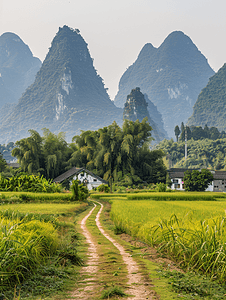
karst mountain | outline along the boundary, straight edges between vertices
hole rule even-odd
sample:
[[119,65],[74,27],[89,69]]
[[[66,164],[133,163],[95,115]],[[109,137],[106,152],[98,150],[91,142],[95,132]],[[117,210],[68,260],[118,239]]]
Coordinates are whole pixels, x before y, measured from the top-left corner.
[[36,76],[34,83],[28,87],[11,113],[4,121],[0,128],[0,142],[13,141],[29,135],[28,130],[33,128],[39,132],[45,127],[56,133],[63,131],[66,135],[67,140],[71,140],[74,135],[81,133],[81,130],[95,130],[99,128],[110,124],[115,120],[120,126],[122,123],[122,109],[116,107],[110,99],[101,77],[97,72],[93,64],[93,60],[90,55],[88,46],[78,30],[63,26],[57,33],[52,42],[48,53],[41,67]]
[[204,127],[206,125],[209,127],[217,127],[221,131],[226,131],[226,64],[224,64],[215,75],[211,77],[206,87],[202,89],[194,106],[192,116],[188,120],[188,125],[191,126],[191,125],[200,126]]
[[118,92],[114,100],[115,105],[119,107],[123,107],[125,102],[126,97],[134,87],[140,87],[142,93],[147,94],[148,98],[156,105],[158,110],[162,115],[165,129],[170,137],[174,137],[174,129],[176,125],[186,121],[191,116],[193,107],[201,91],[206,85],[210,77],[215,74],[204,55],[200,52],[196,46],[189,37],[180,31],[175,31],[170,34],[158,48],[149,43],[144,46],[137,59],[125,72],[120,79]]
[[[147,107],[151,105],[152,111],[157,118],[158,115],[161,121],[161,117],[158,111],[153,109],[154,106],[149,99],[142,94],[139,87],[138,87],[134,89],[133,88],[131,92],[127,97],[127,99],[124,105],[123,116],[123,120],[127,119],[136,122],[134,121],[139,120],[141,122],[144,118],[148,118],[147,119],[152,128],[152,137],[154,138],[154,142],[157,143],[167,137],[166,133],[163,128],[163,124],[161,122],[159,127],[151,117],[147,108]],[[158,121],[159,123],[159,119],[157,119]]]
[[15,34],[10,32],[6,32],[0,36],[0,109],[5,105],[9,106],[12,103],[16,103],[22,95],[28,86],[34,82],[35,76],[41,66],[41,62],[38,58],[34,57],[30,49],[22,40],[19,36]]

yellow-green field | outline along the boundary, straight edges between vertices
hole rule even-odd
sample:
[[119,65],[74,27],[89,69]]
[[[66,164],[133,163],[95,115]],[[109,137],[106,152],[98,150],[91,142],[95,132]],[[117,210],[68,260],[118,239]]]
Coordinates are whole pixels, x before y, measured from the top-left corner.
[[153,246],[157,246],[160,251],[168,255],[179,262],[182,267],[186,269],[195,269],[221,281],[225,282],[226,278],[226,221],[225,217],[226,203],[226,199],[222,198],[217,201],[165,201],[143,200],[117,200],[112,197],[111,217],[115,224],[117,232],[125,232],[140,239]]
[[174,213],[180,218],[188,217],[194,220],[201,220],[208,219],[212,217],[221,216],[225,216],[226,204],[226,199],[222,199],[217,201],[164,201],[142,200],[125,200],[127,201],[119,200],[112,200],[112,206],[111,213],[115,220],[123,221],[124,225],[126,222],[128,227],[133,223],[140,224],[141,226],[147,223],[154,225],[162,219],[169,219]]
[[49,214],[60,214],[64,213],[71,212],[78,209],[81,205],[81,203],[22,203],[20,204],[9,204],[1,205],[0,208],[1,211],[9,209],[14,211],[18,211],[22,213],[28,213]]

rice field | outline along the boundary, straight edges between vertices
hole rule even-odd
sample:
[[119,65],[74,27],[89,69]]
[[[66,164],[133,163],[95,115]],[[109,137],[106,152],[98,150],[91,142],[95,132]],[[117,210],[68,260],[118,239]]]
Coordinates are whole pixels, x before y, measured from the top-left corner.
[[[33,274],[38,266],[46,263],[47,259],[56,255],[61,255],[59,251],[66,253],[68,247],[70,248],[70,242],[67,241],[67,237],[61,237],[61,224],[64,233],[65,222],[58,222],[58,216],[74,212],[87,204],[82,202],[50,203],[45,203],[41,202],[35,203],[9,203],[5,204],[3,199],[0,208],[0,283],[0,294],[10,288],[21,283],[32,274]],[[77,258],[76,249],[73,250]],[[15,197],[15,192],[12,196]]]
[[159,250],[180,263],[181,267],[185,269],[194,269],[206,274],[223,282],[226,280],[226,221],[225,217],[226,205],[226,199],[222,198],[216,201],[185,201],[181,200],[177,201],[133,200],[117,200],[112,199],[111,217],[115,224],[117,231],[125,232],[140,239],[153,246],[156,246]]
[[22,213],[29,213],[48,214],[55,215],[74,211],[80,207],[81,203],[76,202],[78,203],[24,203],[6,204],[2,204],[0,208],[1,208],[1,212],[2,211],[9,209],[14,211],[18,211]]

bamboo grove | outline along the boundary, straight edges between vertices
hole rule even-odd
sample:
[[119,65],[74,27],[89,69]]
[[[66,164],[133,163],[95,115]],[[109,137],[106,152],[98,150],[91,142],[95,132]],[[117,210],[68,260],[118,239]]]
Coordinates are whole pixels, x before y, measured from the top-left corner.
[[48,178],[54,178],[74,166],[79,167],[84,167],[105,179],[110,181],[119,182],[125,185],[139,184],[145,182],[150,183],[165,182],[166,178],[166,169],[162,160],[164,153],[160,150],[150,150],[151,132],[152,128],[145,118],[142,122],[125,120],[122,128],[118,126],[115,121],[107,127],[101,128],[95,131],[82,131],[80,135],[74,136],[70,145],[65,141],[65,137],[63,133],[56,135],[52,133],[47,129],[43,129],[44,136],[42,138],[39,133],[33,130],[29,130],[30,136],[21,140],[16,142],[16,148],[13,149],[12,155],[16,157],[21,165],[22,170],[30,174],[39,174]]

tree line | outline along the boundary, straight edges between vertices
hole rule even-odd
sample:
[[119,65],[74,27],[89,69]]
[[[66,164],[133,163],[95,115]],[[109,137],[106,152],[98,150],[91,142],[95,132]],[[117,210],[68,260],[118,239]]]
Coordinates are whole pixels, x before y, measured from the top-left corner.
[[79,167],[84,167],[108,181],[116,182],[125,185],[130,185],[144,183],[166,182],[166,168],[163,162],[164,152],[160,149],[150,150],[151,133],[152,129],[146,118],[142,122],[125,120],[121,129],[115,121],[109,126],[93,131],[82,131],[80,135],[73,136],[72,143],[66,142],[64,133],[54,134],[47,129],[43,129],[43,137],[36,130],[29,130],[30,136],[20,140],[15,143],[15,147],[12,151],[12,155],[17,158],[22,170],[29,174],[39,174],[51,180],[74,166]]
[[192,139],[188,140],[187,145],[188,153],[186,161],[185,158],[185,146],[183,141],[175,142],[173,139],[169,140],[164,140],[157,145],[155,149],[162,149],[166,155],[168,167],[195,168],[193,169],[208,168],[218,170],[226,170],[226,138],[214,140],[208,139],[196,140]]
[[176,141],[185,141],[185,132],[187,135],[187,140],[193,139],[195,140],[208,139],[215,140],[219,139],[226,138],[226,134],[225,131],[219,132],[219,130],[215,127],[211,127],[209,128],[206,124],[203,129],[201,126],[184,126],[184,125],[183,121],[180,128],[177,124],[175,127],[174,132],[176,137]]

